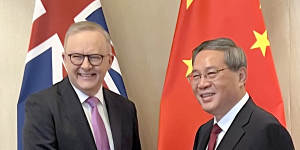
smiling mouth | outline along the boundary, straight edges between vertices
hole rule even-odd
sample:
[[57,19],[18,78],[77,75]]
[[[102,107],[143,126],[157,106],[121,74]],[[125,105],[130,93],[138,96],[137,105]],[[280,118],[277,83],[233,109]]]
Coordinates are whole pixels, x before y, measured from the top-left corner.
[[204,99],[209,98],[215,95],[215,93],[203,93],[205,94],[200,94],[200,97]]
[[92,77],[96,75],[96,73],[78,73],[79,76],[87,79]]

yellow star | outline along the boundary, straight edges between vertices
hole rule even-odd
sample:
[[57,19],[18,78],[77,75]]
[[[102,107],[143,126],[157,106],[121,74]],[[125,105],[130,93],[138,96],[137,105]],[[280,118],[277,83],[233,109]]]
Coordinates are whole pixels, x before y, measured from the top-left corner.
[[267,46],[270,46],[270,43],[267,37],[267,31],[265,30],[266,31],[262,34],[258,33],[259,32],[253,31],[253,32],[256,38],[256,42],[254,43],[250,49],[260,48],[263,55],[264,57],[266,53],[266,50]]
[[186,73],[186,77],[191,73],[193,69],[192,64],[192,59],[188,60],[184,60],[182,61],[186,64],[188,68]]
[[193,1],[194,0],[188,0],[186,1],[187,7],[186,9],[188,9],[191,4]]

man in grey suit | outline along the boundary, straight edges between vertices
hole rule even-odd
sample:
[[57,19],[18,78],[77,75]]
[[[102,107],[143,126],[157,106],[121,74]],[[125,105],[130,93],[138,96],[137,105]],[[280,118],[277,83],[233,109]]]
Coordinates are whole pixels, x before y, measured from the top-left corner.
[[220,38],[212,40],[206,41],[194,49],[192,59],[193,69],[192,73],[188,76],[189,81],[193,90],[195,96],[205,111],[213,115],[215,117],[199,128],[196,134],[194,144],[194,150],[293,150],[294,148],[292,140],[287,130],[280,124],[276,118],[256,105],[246,91],[245,86],[247,75],[247,64],[246,57],[242,49],[236,46],[236,45],[231,39],[225,38]]
[[[68,76],[60,82],[45,90],[32,95],[28,97],[25,110],[25,122],[23,130],[23,136],[24,150],[98,150],[141,150],[138,128],[138,124],[136,110],[134,103],[117,94],[106,89],[102,85],[105,75],[112,64],[113,58],[109,35],[102,27],[95,23],[85,21],[72,24],[65,35],[63,59],[68,75]],[[95,105],[90,104],[90,99],[95,100]]]

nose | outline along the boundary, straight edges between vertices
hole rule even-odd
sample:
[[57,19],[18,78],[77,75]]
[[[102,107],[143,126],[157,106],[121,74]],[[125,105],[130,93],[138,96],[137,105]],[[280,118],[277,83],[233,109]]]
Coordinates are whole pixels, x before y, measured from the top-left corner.
[[208,79],[203,77],[201,78],[200,79],[196,84],[197,84],[197,88],[201,89],[205,89],[211,86],[211,82],[207,80]]
[[83,69],[88,70],[92,68],[92,66],[89,61],[88,58],[89,57],[84,57],[84,59],[81,65],[81,69],[82,67]]

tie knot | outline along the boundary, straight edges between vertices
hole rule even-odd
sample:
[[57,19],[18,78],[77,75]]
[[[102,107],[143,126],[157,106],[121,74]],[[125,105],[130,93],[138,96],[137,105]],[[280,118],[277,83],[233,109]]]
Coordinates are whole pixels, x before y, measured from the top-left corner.
[[92,108],[96,107],[99,101],[100,100],[96,97],[89,97],[86,101]]
[[212,129],[212,133],[217,134],[218,134],[223,130],[216,124],[215,124]]

